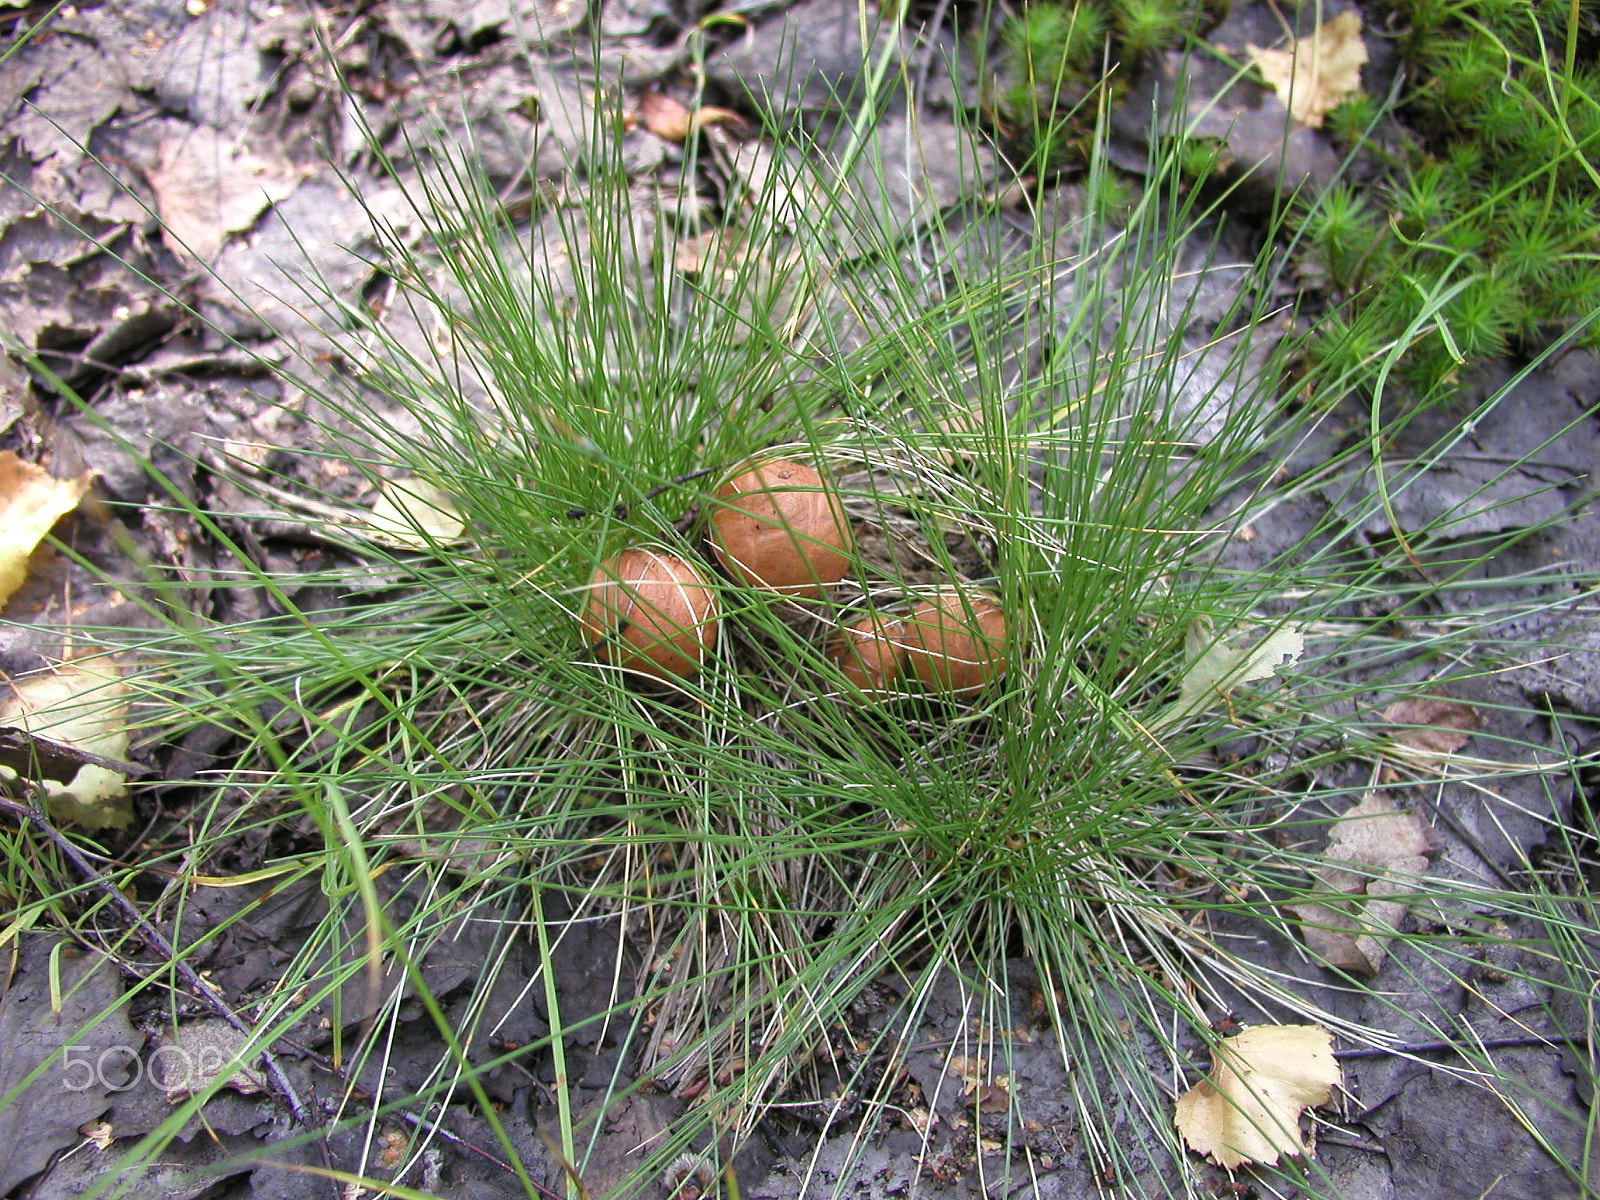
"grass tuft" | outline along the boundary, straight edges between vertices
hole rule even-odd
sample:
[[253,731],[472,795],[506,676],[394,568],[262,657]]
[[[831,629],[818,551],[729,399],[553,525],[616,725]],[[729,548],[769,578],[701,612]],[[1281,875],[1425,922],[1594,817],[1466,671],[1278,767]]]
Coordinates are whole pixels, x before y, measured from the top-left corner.
[[[1454,159],[1421,169],[1395,191],[1403,251],[1370,200],[1341,184],[1301,214],[1297,237],[1337,290],[1362,298],[1319,326],[1320,369],[1297,378],[1294,347],[1279,347],[1279,249],[1235,236],[1187,178],[1184,146],[1150,162],[1142,191],[1120,190],[1097,140],[1088,185],[1033,190],[1011,210],[969,197],[910,223],[885,199],[919,164],[870,139],[871,96],[843,159],[802,158],[780,139],[762,164],[689,146],[689,170],[714,170],[736,198],[715,217],[628,179],[613,132],[597,121],[583,187],[515,216],[470,168],[442,166],[410,190],[420,241],[377,223],[392,286],[380,307],[348,313],[349,374],[303,373],[330,473],[219,466],[264,503],[301,502],[300,529],[339,552],[323,577],[279,575],[219,515],[186,509],[233,565],[216,593],[252,602],[247,619],[182,616],[192,581],[154,568],[137,595],[162,626],[134,639],[149,738],[221,732],[219,760],[147,842],[163,905],[183,906],[207,880],[263,872],[316,894],[291,958],[255,1017],[259,1045],[316,1031],[350,1078],[381,1078],[417,1021],[438,1037],[423,1081],[337,1117],[372,1137],[385,1116],[435,1101],[471,1104],[528,1195],[542,1168],[505,1128],[489,1087],[510,1063],[534,1072],[551,1095],[551,1142],[579,1180],[604,1161],[605,1109],[648,1082],[685,1108],[610,1192],[636,1194],[686,1154],[722,1155],[784,1103],[851,1118],[857,1151],[889,1122],[930,996],[948,984],[966,999],[972,1056],[1005,1061],[1030,962],[1040,1027],[1055,1043],[1096,1173],[1149,1193],[1201,1195],[1207,1179],[1171,1130],[1171,1103],[1216,1021],[1243,1004],[1260,1020],[1318,1020],[1358,1047],[1395,1042],[1331,1001],[1306,949],[1290,905],[1314,899],[1318,850],[1336,817],[1371,790],[1415,801],[1436,785],[1488,792],[1505,778],[1542,772],[1532,739],[1417,766],[1379,726],[1372,697],[1490,681],[1505,669],[1496,634],[1515,618],[1559,608],[1560,568],[1495,582],[1490,569],[1505,539],[1457,540],[1449,518],[1402,529],[1394,506],[1463,436],[1456,427],[1399,463],[1381,415],[1388,381],[1424,355],[1433,379],[1525,332],[1513,315],[1524,279],[1580,288],[1571,260],[1528,225],[1518,271],[1420,241],[1472,202]],[[717,571],[703,536],[719,478],[759,452],[808,461],[839,491],[857,543],[845,578],[824,604],[775,602]],[[621,548],[648,542],[698,564],[713,581],[724,622],[700,672],[651,688],[595,659],[578,628],[594,568]],[[917,687],[867,699],[823,650],[838,625],[954,585],[995,595],[1008,623],[1007,670],[985,690],[953,700]],[[1516,917],[1524,939],[1564,970],[1552,994],[1581,994],[1586,835],[1551,818],[1573,862],[1515,886],[1465,871],[1428,874],[1407,901],[1428,916],[1390,932],[1400,972],[1463,972],[1489,913]],[[468,533],[403,551],[362,523],[366,508],[313,481],[422,479],[452,497]],[[3,827],[1,887],[37,921],[82,926],[100,911],[24,833]],[[1034,5],[1021,16],[1030,87],[1089,61],[1107,33],[1099,8]],[[562,943],[599,929],[616,940],[607,978],[563,995]],[[1371,390],[1370,423],[1312,468],[1297,465],[1359,381]],[[601,1106],[581,1110],[573,1070],[597,1027],[617,1052]],[[1321,504],[1311,529],[1255,562],[1238,551],[1293,504]],[[498,1050],[506,986],[539,1003],[544,1031]],[[1245,682],[1215,668],[1263,643],[1295,647]],[[429,972],[461,940],[475,947],[472,978],[441,989]],[[1002,1123],[1007,1188],[1027,1170],[1028,1130]],[[1248,952],[1249,939],[1275,941],[1318,988]],[[892,1018],[865,1030],[859,1014],[880,986],[893,993]],[[177,951],[202,958],[225,927],[192,925]],[[153,1162],[182,1125],[176,1116],[130,1155]],[[1471,1035],[1458,1013],[1427,1014],[1442,1038]],[[1312,1162],[1301,1185],[1331,1196],[1331,1178]],[[1512,395],[1512,381],[1470,415],[1484,420]],[[360,989],[380,968],[409,989]],[[1440,411],[1427,391],[1401,422]]]

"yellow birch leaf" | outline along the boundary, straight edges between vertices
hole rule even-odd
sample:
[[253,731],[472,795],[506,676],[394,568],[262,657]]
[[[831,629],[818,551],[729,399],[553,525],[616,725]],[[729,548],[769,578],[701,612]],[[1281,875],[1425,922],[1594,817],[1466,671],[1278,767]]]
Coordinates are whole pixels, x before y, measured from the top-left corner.
[[1332,1034],[1326,1029],[1311,1025],[1261,1025],[1224,1040],[1214,1048],[1211,1073],[1176,1101],[1176,1125],[1192,1150],[1212,1157],[1229,1170],[1249,1162],[1276,1163],[1281,1155],[1300,1156],[1311,1152],[1300,1133],[1299,1122],[1303,1110],[1325,1104],[1343,1077],[1331,1049]]
[[465,523],[453,498],[440,488],[422,479],[407,477],[386,481],[366,521],[375,540],[407,550],[424,551],[440,543],[454,541],[465,532]]
[[[105,657],[63,664],[51,671],[14,679],[11,694],[0,700],[0,726],[12,726],[103,757],[126,760],[131,736],[126,721],[130,688],[122,679],[121,668]],[[51,814],[61,820],[71,821],[89,830],[126,827],[133,811],[126,795],[126,776],[95,764],[85,764],[65,783],[48,781],[45,786]]]
[[42,467],[26,462],[10,451],[0,452],[0,606],[4,605],[26,579],[29,559],[38,544],[60,518],[74,509],[91,484],[92,472],[67,480],[57,479]]
[[1369,57],[1360,33],[1362,20],[1355,10],[1348,10],[1323,23],[1312,35],[1297,39],[1288,50],[1270,50],[1247,44],[1247,51],[1255,68],[1285,102],[1294,120],[1313,128],[1320,128],[1327,113],[1360,87],[1360,69]]

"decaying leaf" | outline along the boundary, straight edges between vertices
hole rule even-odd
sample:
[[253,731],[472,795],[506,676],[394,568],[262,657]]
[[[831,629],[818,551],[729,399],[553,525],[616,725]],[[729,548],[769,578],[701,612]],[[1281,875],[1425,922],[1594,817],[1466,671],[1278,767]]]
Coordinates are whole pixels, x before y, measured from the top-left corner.
[[249,1066],[235,1065],[246,1050],[250,1038],[218,1017],[176,1024],[162,1046],[154,1052],[152,1061],[159,1064],[162,1084],[169,1102],[175,1102],[205,1089],[221,1077],[221,1086],[231,1088],[245,1095],[264,1091],[264,1081]]
[[1223,701],[1231,690],[1240,685],[1269,678],[1284,666],[1297,661],[1304,651],[1304,635],[1298,627],[1281,625],[1256,642],[1238,646],[1225,638],[1198,638],[1191,647],[1191,661],[1179,683],[1179,698],[1145,726],[1152,731],[1205,710]]
[[[53,670],[13,680],[11,694],[0,700],[0,727],[11,726],[108,759],[126,759],[129,745],[127,714],[129,689],[117,664],[105,657],[63,664]],[[92,763],[81,765],[66,783],[45,782],[50,811],[59,819],[73,822],[86,829],[123,828],[132,818],[131,806],[126,797],[126,775]]]
[[1382,716],[1386,723],[1400,727],[1393,736],[1394,745],[1405,753],[1407,759],[1426,765],[1434,765],[1463,747],[1480,724],[1477,711],[1464,703],[1440,697],[1421,696],[1402,699],[1384,709]]
[[683,274],[704,279],[709,284],[734,284],[758,252],[745,244],[735,231],[720,230],[681,238],[674,247],[674,268]]
[[440,543],[460,538],[465,529],[465,523],[455,502],[449,494],[425,480],[410,477],[386,481],[367,519],[370,530],[377,541],[403,549],[422,551]]
[[79,1132],[85,1139],[99,1150],[104,1151],[110,1148],[115,1139],[115,1131],[113,1126],[110,1122],[102,1120],[94,1120],[80,1127]]
[[9,1196],[23,1181],[45,1169],[57,1153],[79,1142],[81,1126],[108,1110],[113,1094],[132,1086],[144,1038],[129,1022],[127,1000],[116,962],[95,950],[60,945],[49,938],[23,932],[0,953],[0,1099],[0,1196]]
[[265,159],[236,147],[213,127],[202,125],[162,144],[157,165],[148,175],[162,223],[164,240],[174,252],[206,263],[216,256],[229,233],[249,229],[268,206],[288,198],[298,186],[302,173],[290,163]]
[[702,106],[697,109],[691,109],[680,101],[661,93],[647,92],[640,100],[639,117],[646,128],[657,137],[672,143],[682,143],[700,129],[709,125],[722,124],[743,125],[742,117],[733,110],[715,106]]
[[72,479],[57,479],[42,467],[26,462],[10,451],[0,452],[0,606],[4,605],[26,578],[29,559],[39,543],[61,517],[74,509],[88,489],[93,477],[92,471]]
[[1320,128],[1327,113],[1360,87],[1360,69],[1369,56],[1361,37],[1361,18],[1352,8],[1323,23],[1312,35],[1297,39],[1288,50],[1270,50],[1247,44],[1247,51],[1254,66],[1287,105],[1294,120],[1313,128]]
[[1224,1040],[1214,1048],[1211,1073],[1176,1101],[1176,1125],[1192,1150],[1212,1157],[1228,1170],[1249,1162],[1276,1163],[1281,1155],[1297,1156],[1312,1153],[1300,1134],[1299,1121],[1304,1109],[1326,1104],[1343,1077],[1331,1049],[1332,1033],[1323,1027],[1308,1025],[1261,1025]]
[[1320,866],[1312,870],[1315,899],[1290,906],[1302,923],[1307,946],[1328,965],[1367,976],[1375,975],[1385,956],[1392,933],[1407,910],[1407,905],[1394,897],[1417,892],[1435,846],[1429,830],[1414,813],[1395,808],[1382,794],[1374,792],[1340,818],[1330,831]]

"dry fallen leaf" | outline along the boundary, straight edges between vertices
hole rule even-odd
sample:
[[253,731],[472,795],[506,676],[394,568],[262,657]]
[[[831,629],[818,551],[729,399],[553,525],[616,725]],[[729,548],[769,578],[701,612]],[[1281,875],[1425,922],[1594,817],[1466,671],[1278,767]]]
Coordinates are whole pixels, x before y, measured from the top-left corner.
[[1271,50],[1247,44],[1247,54],[1266,82],[1281,97],[1295,120],[1314,129],[1320,127],[1327,113],[1360,87],[1360,67],[1367,62],[1367,51],[1361,37],[1361,18],[1352,8],[1323,23],[1313,34],[1296,40],[1288,50]]
[[1435,846],[1429,830],[1414,813],[1395,808],[1383,795],[1374,792],[1340,818],[1330,831],[1321,866],[1313,869],[1315,899],[1290,906],[1300,920],[1308,947],[1327,965],[1371,977],[1382,965],[1392,933],[1407,911],[1407,905],[1394,897],[1417,892]]
[[175,1102],[201,1091],[226,1074],[220,1086],[231,1088],[243,1094],[254,1094],[264,1090],[263,1080],[247,1065],[254,1056],[246,1056],[250,1038],[218,1017],[176,1024],[167,1040],[153,1052],[152,1061],[160,1064],[161,1082],[169,1102]]
[[645,127],[656,136],[671,143],[682,143],[698,130],[707,126],[719,124],[743,125],[743,118],[731,109],[714,106],[704,106],[692,110],[680,101],[661,93],[648,92],[641,98],[639,116]]
[[1440,697],[1421,696],[1402,699],[1385,708],[1381,716],[1386,723],[1402,727],[1394,735],[1395,746],[1408,751],[1407,759],[1431,766],[1462,748],[1480,723],[1477,711],[1466,704]]
[[1262,1025],[1223,1040],[1214,1049],[1211,1073],[1176,1101],[1176,1125],[1192,1150],[1211,1157],[1230,1170],[1248,1162],[1276,1163],[1281,1155],[1300,1156],[1312,1152],[1299,1133],[1299,1119],[1304,1109],[1324,1105],[1343,1078],[1331,1049],[1332,1034],[1322,1027]]
[[1153,732],[1177,720],[1194,715],[1224,701],[1230,691],[1240,685],[1270,678],[1280,669],[1297,661],[1304,651],[1304,635],[1296,626],[1280,626],[1253,644],[1235,645],[1227,637],[1212,639],[1209,629],[1195,631],[1188,648],[1191,660],[1179,684],[1179,699],[1146,723],[1146,728]]
[[746,249],[738,235],[720,231],[681,238],[674,248],[674,268],[684,275],[708,277],[707,283],[734,283],[739,277],[739,272],[753,258],[753,252]]
[[301,172],[287,161],[265,159],[238,148],[209,126],[201,126],[162,143],[156,167],[147,176],[154,193],[164,239],[173,252],[205,262],[217,255],[229,233],[250,229],[265,208],[292,195],[300,181]]
[[57,479],[42,467],[24,461],[11,451],[0,452],[0,608],[26,579],[29,559],[39,543],[61,517],[74,509],[88,489],[93,477],[92,472],[67,480]]
[[403,549],[421,551],[460,537],[465,529],[465,523],[453,498],[441,489],[424,480],[409,477],[386,481],[367,519],[374,540]]
[[[129,731],[126,722],[129,688],[122,680],[120,667],[104,657],[64,664],[51,671],[18,678],[12,682],[12,694],[0,701],[0,727],[13,726],[108,759],[125,759],[128,753]],[[66,784],[47,781],[45,787],[51,814],[91,830],[126,827],[133,815],[126,797],[126,776],[92,763],[81,766]]]
[[103,1151],[109,1149],[115,1138],[114,1126],[109,1122],[102,1120],[94,1120],[80,1127],[79,1131],[85,1139],[99,1150]]
[[1010,1076],[997,1076],[993,1083],[984,1084],[976,1093],[978,1111],[982,1113],[1001,1113],[1010,1110]]

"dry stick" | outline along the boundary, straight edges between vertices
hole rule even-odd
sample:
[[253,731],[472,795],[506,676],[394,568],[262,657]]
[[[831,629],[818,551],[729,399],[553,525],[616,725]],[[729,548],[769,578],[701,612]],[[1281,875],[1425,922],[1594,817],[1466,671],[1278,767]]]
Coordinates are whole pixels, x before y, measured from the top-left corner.
[[[707,467],[678,476],[647,491],[636,503],[647,502],[668,490],[707,475],[719,468]],[[580,506],[573,506],[566,511],[568,519],[577,520],[596,514],[592,511]],[[631,508],[631,502],[623,502],[614,506],[613,513],[619,519],[625,519]]]
[[479,1156],[508,1173],[512,1172],[513,1168],[490,1153],[431,1119],[413,1112],[401,1110],[398,1114],[402,1119],[426,1132],[436,1135],[445,1140]]
[[1547,1036],[1532,1035],[1473,1041],[1440,1041],[1408,1044],[1386,1048],[1364,1048],[1333,1052],[1336,1059],[1361,1059],[1479,1049],[1489,1050],[1534,1047],[1542,1047],[1554,1050],[1588,1047],[1588,1038],[1562,1034]]
[[[130,922],[142,941],[170,964],[191,988],[195,989],[230,1026],[247,1037],[253,1036],[253,1029],[233,1012],[212,986],[181,958],[163,936],[117,887],[105,878],[71,840],[55,828],[45,811],[36,803],[24,804],[0,797],[0,810],[9,813],[21,823],[32,824],[75,866],[85,879],[105,894]],[[310,1113],[285,1075],[270,1048],[260,1048],[259,1056],[269,1078],[282,1094],[295,1120],[306,1127],[311,1124]],[[30,795],[38,794],[30,787]]]
[[[433,1133],[464,1150],[479,1156],[508,1173],[513,1173],[513,1168],[492,1154],[429,1118],[409,1111],[400,1111],[399,1116],[407,1122],[427,1132]],[[559,1193],[535,1181],[529,1180],[542,1200],[564,1200]]]

